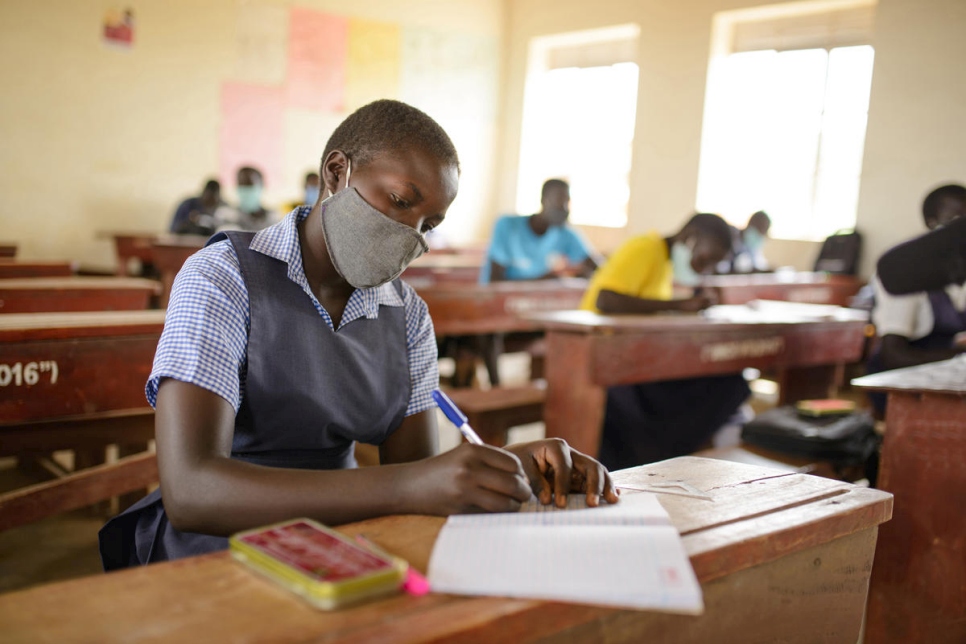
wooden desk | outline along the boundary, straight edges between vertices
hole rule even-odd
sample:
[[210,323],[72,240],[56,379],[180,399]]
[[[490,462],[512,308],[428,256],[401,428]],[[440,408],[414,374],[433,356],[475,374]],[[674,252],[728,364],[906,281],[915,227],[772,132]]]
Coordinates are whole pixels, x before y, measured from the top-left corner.
[[43,277],[66,277],[71,275],[75,272],[73,263],[60,261],[27,261],[8,259],[0,259],[0,279]]
[[0,242],[0,258],[13,258],[17,255],[18,245],[13,242]]
[[438,254],[434,252],[422,256],[409,265],[403,273],[401,277],[415,288],[428,287],[437,284],[451,282],[466,284],[474,284],[478,281],[483,259],[474,255],[452,254]]
[[188,258],[204,246],[208,238],[203,236],[185,235],[165,235],[154,240],[151,245],[152,261],[159,273],[162,286],[160,301],[161,308],[166,308],[170,295],[174,279]]
[[0,314],[17,313],[68,312],[146,309],[149,305],[151,297],[160,293],[160,282],[137,278],[99,277],[79,277],[4,279],[0,280]]
[[[140,640],[281,642],[308,641],[345,642],[536,642],[848,642],[857,641],[872,566],[877,527],[891,515],[891,496],[882,492],[800,474],[686,456],[617,473],[617,480],[630,484],[683,478],[714,496],[713,502],[664,495],[659,497],[681,534],[704,593],[706,609],[702,616],[685,616],[520,599],[462,597],[432,594],[418,598],[401,595],[333,612],[319,611],[221,553],[48,585],[0,596],[0,617],[6,642],[65,641],[119,642]],[[388,551],[407,559],[425,572],[433,543],[444,519],[419,516],[391,516],[341,527],[346,534],[363,534]]]
[[141,231],[113,231],[99,233],[98,237],[106,237],[113,240],[117,257],[116,274],[120,276],[126,276],[131,274],[130,267],[133,260],[139,261],[142,267],[152,263],[151,245],[158,233]]
[[472,284],[443,283],[424,287],[414,286],[419,294],[426,302],[433,321],[436,334],[440,336],[538,331],[543,328],[540,323],[522,316],[534,312],[572,309],[578,307],[588,282],[579,278],[566,280],[516,281],[500,282],[486,285]]
[[827,397],[844,364],[858,360],[861,355],[866,321],[856,319],[779,323],[736,323],[709,320],[698,316],[600,316],[583,310],[527,315],[528,319],[543,326],[547,332],[546,370],[548,385],[545,413],[546,435],[566,439],[574,448],[589,454],[597,454],[608,386],[734,373],[746,368],[778,368],[782,402]]
[[883,531],[877,550],[877,563],[872,580],[867,626],[867,642],[966,642],[966,454],[966,358],[885,372],[852,380],[856,387],[887,392],[886,430],[882,447],[878,487],[895,495],[895,519]]
[[164,311],[144,311],[20,314],[0,315],[0,438],[0,453],[6,454],[37,447],[34,443],[50,436],[28,423],[58,418],[94,416],[107,412],[148,408],[144,393],[144,385],[150,373],[157,343],[163,327]]
[[790,274],[780,273],[770,273],[739,275],[723,275],[704,278],[703,285],[718,289],[722,304],[744,304],[753,300],[776,300],[805,303],[847,306],[850,300],[865,283],[857,277],[816,272],[799,272]]
[[[144,385],[150,373],[156,346],[163,327],[164,311],[15,314],[0,316],[0,456],[40,455],[61,449],[76,450],[75,468],[102,463],[105,445],[120,444],[123,453],[142,449],[154,436],[154,415],[145,398]],[[0,495],[0,530],[75,508],[156,482],[157,471],[151,454],[126,465],[105,466],[103,472],[88,472],[66,476],[55,481]]]

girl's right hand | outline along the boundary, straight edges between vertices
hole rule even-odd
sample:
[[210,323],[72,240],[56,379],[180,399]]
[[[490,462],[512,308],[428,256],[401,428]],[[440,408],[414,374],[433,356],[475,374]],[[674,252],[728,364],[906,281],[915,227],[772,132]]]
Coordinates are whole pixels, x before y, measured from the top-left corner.
[[446,516],[452,514],[482,512],[512,512],[519,509],[520,504],[530,499],[532,492],[521,464],[516,456],[498,448],[464,443],[449,452],[411,464],[417,470],[407,483],[411,504],[417,513]]

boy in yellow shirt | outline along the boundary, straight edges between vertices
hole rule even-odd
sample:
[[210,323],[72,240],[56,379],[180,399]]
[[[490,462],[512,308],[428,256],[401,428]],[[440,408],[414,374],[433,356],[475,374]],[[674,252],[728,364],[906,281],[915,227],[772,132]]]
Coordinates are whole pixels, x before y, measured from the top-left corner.
[[[687,454],[697,450],[734,414],[751,392],[741,374],[612,387],[609,389],[599,459],[609,468],[618,469]],[[697,287],[701,274],[708,272],[731,252],[731,234],[728,224],[718,215],[696,214],[678,233],[666,238],[653,232],[633,238],[620,247],[594,275],[581,305],[583,309],[604,314],[698,312],[714,302],[701,293],[685,299],[672,299],[673,283]]]

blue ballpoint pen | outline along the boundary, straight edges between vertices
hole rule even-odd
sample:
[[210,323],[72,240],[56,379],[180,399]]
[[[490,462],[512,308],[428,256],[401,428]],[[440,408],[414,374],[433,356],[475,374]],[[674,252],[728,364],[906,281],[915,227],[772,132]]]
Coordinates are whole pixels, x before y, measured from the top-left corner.
[[484,445],[483,441],[468,423],[468,419],[446,394],[437,388],[431,394],[433,398],[446,417],[456,426],[468,442],[478,445]]

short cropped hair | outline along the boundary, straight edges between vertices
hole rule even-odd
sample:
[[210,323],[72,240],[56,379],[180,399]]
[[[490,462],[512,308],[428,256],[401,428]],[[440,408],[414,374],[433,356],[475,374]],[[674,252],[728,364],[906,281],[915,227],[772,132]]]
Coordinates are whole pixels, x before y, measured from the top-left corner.
[[220,183],[216,180],[208,180],[205,184],[203,190],[206,191],[220,191]]
[[711,238],[723,248],[728,249],[732,249],[732,230],[728,223],[721,217],[715,214],[705,213],[700,213],[692,216],[685,226],[685,229],[693,229]]
[[333,150],[342,150],[357,167],[366,165],[381,154],[390,154],[413,148],[417,148],[429,153],[442,162],[453,165],[459,170],[458,154],[451,139],[437,122],[420,110],[400,101],[383,99],[365,105],[348,116],[335,130],[328,140],[322,158],[323,164]]
[[959,199],[966,203],[966,187],[958,184],[947,184],[939,187],[930,192],[923,201],[922,208],[922,213],[924,221],[928,225],[930,220],[937,220],[941,203],[945,198]]
[[758,211],[753,213],[749,219],[748,225],[751,226],[760,221],[764,224],[765,228],[770,228],[771,223],[771,219],[769,215],[764,211]]
[[260,184],[263,184],[264,182],[263,176],[261,171],[254,167],[248,166],[243,166],[238,169],[237,174],[246,173],[251,174],[257,178]]
[[554,178],[544,181],[541,191],[541,200],[545,199],[553,189],[564,189],[569,190],[569,185],[565,180]]

